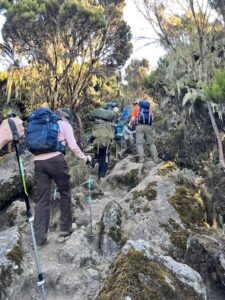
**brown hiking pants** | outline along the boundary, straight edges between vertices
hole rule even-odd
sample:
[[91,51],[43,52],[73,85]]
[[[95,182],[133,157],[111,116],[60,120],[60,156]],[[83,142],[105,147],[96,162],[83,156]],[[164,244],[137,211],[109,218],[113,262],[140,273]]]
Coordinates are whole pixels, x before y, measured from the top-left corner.
[[63,155],[58,155],[58,156],[45,160],[35,160],[35,185],[37,198],[36,201],[34,223],[34,227],[37,245],[41,245],[46,239],[50,220],[50,209],[51,187],[52,178],[58,187],[59,191],[61,195],[60,208],[61,212],[60,221],[60,231],[69,231],[72,226],[71,199],[70,186],[70,177],[68,168],[65,160]]

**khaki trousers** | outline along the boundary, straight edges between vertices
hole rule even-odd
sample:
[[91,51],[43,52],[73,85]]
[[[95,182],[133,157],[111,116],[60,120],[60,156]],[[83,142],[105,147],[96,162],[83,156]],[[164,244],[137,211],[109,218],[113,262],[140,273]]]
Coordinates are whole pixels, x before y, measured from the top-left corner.
[[150,125],[146,125],[138,124],[136,127],[136,141],[137,149],[140,161],[141,162],[145,161],[144,160],[144,147],[145,145],[148,147],[151,154],[151,156],[154,162],[158,162],[159,159],[156,147],[154,143],[154,140],[151,127]]

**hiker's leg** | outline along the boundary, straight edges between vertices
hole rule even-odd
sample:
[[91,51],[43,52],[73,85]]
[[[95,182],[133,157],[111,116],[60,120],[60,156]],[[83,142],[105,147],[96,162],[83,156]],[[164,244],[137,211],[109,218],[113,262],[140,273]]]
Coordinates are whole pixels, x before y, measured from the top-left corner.
[[140,162],[144,162],[144,141],[145,143],[144,137],[144,133],[143,126],[146,126],[144,125],[138,125],[136,128],[136,139],[137,151],[139,156],[139,160]]
[[47,239],[47,235],[50,217],[50,208],[51,186],[51,178],[47,172],[46,172],[44,164],[45,164],[45,161],[35,161],[35,177],[36,201],[35,212],[34,223],[34,227],[37,244],[38,245],[42,245],[45,241]]
[[158,163],[160,160],[158,156],[158,153],[156,147],[154,143],[154,140],[152,132],[151,126],[146,125],[145,131],[146,141],[148,148],[150,152],[152,158],[154,162]]
[[123,155],[125,151],[126,151],[128,147],[127,146],[126,141],[127,140],[123,139],[121,141],[121,148],[120,155],[121,153],[121,158],[123,158]]
[[60,230],[64,232],[70,231],[72,227],[72,222],[71,201],[70,180],[69,170],[67,164],[63,155],[60,155],[52,159],[51,169],[52,175],[52,177],[57,185],[61,196],[60,207],[61,214],[60,217]]
[[118,159],[118,154],[120,151],[120,141],[115,141],[116,151],[116,159]]
[[135,140],[133,135],[131,135],[129,136],[130,148],[133,153],[135,149]]
[[105,147],[100,149],[99,150],[99,164],[98,177],[99,179],[105,177],[108,167],[108,163],[106,161],[106,155],[109,155],[106,153],[106,149]]

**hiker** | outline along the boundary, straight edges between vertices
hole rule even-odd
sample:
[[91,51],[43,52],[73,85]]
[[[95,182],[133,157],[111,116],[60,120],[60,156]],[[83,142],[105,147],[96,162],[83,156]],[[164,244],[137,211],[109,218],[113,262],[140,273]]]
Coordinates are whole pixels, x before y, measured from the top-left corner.
[[114,131],[114,138],[116,149],[116,159],[117,159],[119,155],[119,158],[122,158],[124,153],[127,149],[128,147],[127,143],[129,140],[129,143],[133,151],[134,143],[134,132],[129,129],[128,125],[124,122],[120,122],[118,123],[113,125]]
[[123,123],[129,124],[131,116],[131,113],[133,108],[131,104],[125,107],[120,115],[119,119],[121,120],[119,121],[125,122]]
[[[84,154],[79,147],[76,142],[71,124],[72,115],[69,109],[63,108],[57,110],[57,114],[47,108],[39,108],[32,112],[28,119],[27,131],[25,140],[29,150],[34,154],[36,195],[37,195],[35,210],[34,227],[38,248],[40,248],[47,243],[47,234],[49,225],[50,217],[51,180],[54,180],[58,188],[61,195],[60,208],[61,212],[60,221],[60,228],[59,237],[64,237],[68,236],[73,232],[72,227],[71,199],[70,184],[70,177],[68,167],[64,157],[66,144],[70,148],[74,155],[83,160],[87,163],[91,163],[91,157]],[[42,131],[46,129],[46,140],[42,140],[43,135],[39,138],[38,143],[34,144]],[[44,120],[47,125],[43,125]]]
[[136,142],[137,150],[139,157],[139,162],[143,164],[145,160],[144,155],[144,145],[146,144],[150,150],[151,156],[154,162],[158,164],[161,160],[159,159],[156,147],[154,143],[154,139],[153,137],[151,125],[152,125],[152,119],[153,117],[150,108],[150,104],[147,100],[143,99],[143,100],[138,101],[138,106],[135,105],[135,106],[132,112],[131,123],[132,124],[136,124]]
[[114,114],[114,118],[112,122],[114,124],[115,124],[119,122],[120,112],[119,108],[117,107],[119,106],[117,106],[113,108],[113,111],[115,115]]
[[127,143],[129,140],[129,144],[133,152],[134,149],[135,139],[134,140],[135,131],[132,131],[126,122],[122,122],[124,123],[123,131],[123,135],[125,140],[126,147],[128,146]]
[[126,149],[126,146],[124,136],[123,129],[124,131],[124,124],[121,122],[120,122],[116,124],[113,124],[114,132],[114,139],[116,151],[116,159],[121,158],[123,153]]
[[[138,105],[140,101],[140,99],[135,99],[133,103],[133,108],[131,113],[131,117],[129,125],[132,130],[135,130],[136,125],[136,116],[138,115],[139,109],[139,105]],[[132,118],[133,115],[135,118]]]
[[[0,126],[0,150],[8,143],[13,141],[13,137],[12,132],[9,125],[8,120],[9,119],[4,119]],[[20,118],[16,117],[12,117],[12,121],[13,120],[15,124],[20,138],[24,136],[24,131],[23,122]]]
[[99,118],[96,118],[92,129],[92,134],[89,140],[89,143],[93,143],[94,145],[95,150],[95,154],[93,158],[93,162],[92,166],[94,167],[97,162],[99,164],[98,171],[98,178],[100,182],[105,176],[107,172],[108,168],[108,163],[110,155],[110,146],[112,142],[114,135],[111,123]]

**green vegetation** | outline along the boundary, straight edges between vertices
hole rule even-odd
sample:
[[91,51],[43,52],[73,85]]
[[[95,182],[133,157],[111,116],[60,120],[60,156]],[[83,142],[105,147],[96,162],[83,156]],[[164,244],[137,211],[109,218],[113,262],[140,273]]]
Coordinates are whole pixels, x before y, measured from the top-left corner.
[[116,243],[122,246],[126,243],[127,238],[125,237],[123,232],[120,226],[116,225],[115,226],[111,226],[109,229],[109,234],[108,232],[109,237],[113,239]]
[[197,190],[189,188],[183,185],[183,186],[178,187],[176,191],[176,194],[169,199],[169,203],[176,209],[179,214],[182,221],[187,227],[194,228],[198,227],[203,226],[205,209],[203,202]]
[[70,180],[72,187],[75,187],[81,184],[87,179],[88,175],[88,170],[86,165],[84,161],[76,159],[74,159],[74,157],[71,151],[68,151],[66,158],[70,172],[71,177]]
[[16,244],[11,251],[7,253],[7,258],[9,261],[8,266],[6,266],[2,265],[0,269],[0,299],[5,299],[7,295],[6,290],[13,282],[12,272],[14,272],[19,275],[22,273],[21,262],[22,264],[23,256],[22,249],[20,243]]
[[223,103],[225,99],[225,68],[221,70],[216,70],[213,77],[212,81],[209,85],[205,85],[204,88],[205,93],[208,99],[216,103]]
[[21,244],[17,243],[19,244],[15,245],[11,251],[7,253],[7,258],[9,261],[17,266],[16,272],[17,274],[21,274],[23,270],[22,271],[21,265],[23,258],[23,254],[21,246]]
[[150,67],[148,60],[144,59],[141,60],[133,59],[126,69],[125,70],[125,80],[126,84],[123,85],[123,89],[126,96],[127,97],[132,101],[136,98],[144,97],[147,91],[145,85],[145,81],[148,75]]
[[[102,0],[95,2],[91,0],[63,1],[32,1],[24,0],[14,2],[5,0],[0,2],[0,8],[6,19],[3,29],[4,42],[1,46],[1,53],[11,59],[13,67],[8,70],[7,90],[8,100],[12,97],[18,100],[23,98],[38,102],[43,100],[49,102],[52,108],[64,105],[78,107],[83,106],[84,102],[89,105],[92,99],[93,88],[97,91],[103,87],[104,91],[103,95],[107,95],[108,78],[119,79],[117,69],[124,65],[132,50],[130,28],[123,19],[123,9],[124,1],[115,2]],[[20,57],[29,57],[29,65],[20,69]],[[99,83],[93,86],[93,81],[97,76]],[[111,82],[110,84],[113,88],[115,84]],[[115,92],[118,96],[118,87]]]

